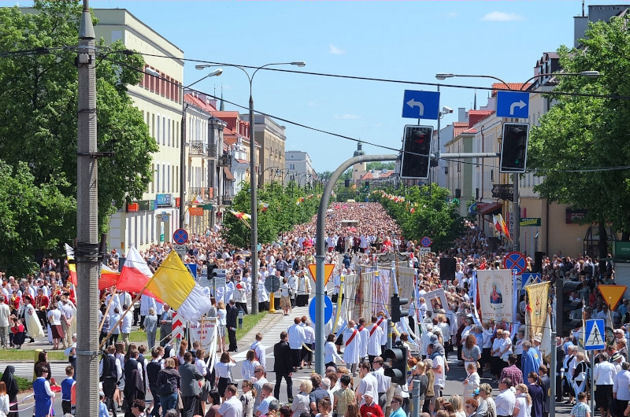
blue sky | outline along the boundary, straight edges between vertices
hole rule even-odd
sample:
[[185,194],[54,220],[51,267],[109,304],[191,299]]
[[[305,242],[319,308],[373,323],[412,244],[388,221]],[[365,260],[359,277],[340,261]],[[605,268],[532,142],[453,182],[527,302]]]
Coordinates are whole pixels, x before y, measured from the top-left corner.
[[[554,51],[562,44],[573,46],[573,16],[581,14],[581,0],[512,0],[477,1],[471,0],[393,1],[241,1],[91,0],[89,6],[125,8],[183,50],[186,58],[253,65],[260,65],[270,62],[306,60],[308,71],[430,82],[435,82],[435,74],[440,72],[495,75],[509,82],[522,82],[533,75],[533,66],[543,52]],[[254,80],[255,107],[265,112],[298,122],[387,146],[399,147],[404,125],[415,121],[400,118],[404,89],[434,90],[436,88],[259,71]],[[287,137],[286,150],[307,150],[317,171],[333,170],[355,150],[356,143],[285,124]],[[245,76],[238,70],[225,67],[222,77],[209,79],[195,86],[201,90],[223,92],[225,99],[247,106],[248,86]],[[441,88],[441,105],[471,108],[473,101],[473,90]],[[185,85],[204,75],[189,63],[185,69]],[[461,79],[454,83],[489,87],[489,80]],[[615,4],[630,3],[613,0],[590,0],[586,4]],[[367,153],[390,153],[378,147],[363,145]],[[485,104],[487,92],[477,91],[478,104]],[[443,123],[453,122],[453,116],[443,119]],[[226,110],[235,109],[227,104]]]

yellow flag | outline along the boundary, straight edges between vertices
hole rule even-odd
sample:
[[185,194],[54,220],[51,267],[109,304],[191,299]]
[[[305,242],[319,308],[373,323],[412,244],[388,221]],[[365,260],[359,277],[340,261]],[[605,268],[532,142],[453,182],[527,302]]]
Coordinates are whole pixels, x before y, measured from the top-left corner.
[[192,291],[196,284],[193,277],[176,252],[171,251],[155,273],[151,281],[146,289],[159,298],[170,306],[177,310],[187,298]]
[[549,290],[549,282],[542,282],[544,283],[528,285],[525,288],[527,292],[529,302],[527,310],[527,314],[529,314],[530,335],[533,337],[542,334],[547,314],[547,309]]

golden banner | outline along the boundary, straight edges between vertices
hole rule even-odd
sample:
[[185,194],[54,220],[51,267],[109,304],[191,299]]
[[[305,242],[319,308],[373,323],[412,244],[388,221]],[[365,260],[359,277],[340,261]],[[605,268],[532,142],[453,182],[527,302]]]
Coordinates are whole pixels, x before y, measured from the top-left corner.
[[549,282],[543,282],[545,283],[527,285],[525,288],[527,292],[528,300],[528,306],[527,310],[529,315],[529,331],[530,337],[540,336],[542,338],[543,332],[548,310]]

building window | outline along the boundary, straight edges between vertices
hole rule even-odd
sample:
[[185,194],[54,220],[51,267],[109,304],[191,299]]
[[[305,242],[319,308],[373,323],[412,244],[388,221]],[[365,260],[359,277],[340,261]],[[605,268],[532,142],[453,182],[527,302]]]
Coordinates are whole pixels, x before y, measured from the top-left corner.
[[167,176],[166,177],[166,192],[169,193],[171,192],[171,181],[170,183],[171,175],[170,166],[168,165],[166,165]]
[[151,193],[154,193],[155,188],[155,166],[153,163],[151,166],[151,177],[152,175],[151,182]]
[[156,124],[156,135],[155,137],[156,141],[158,144],[159,145],[161,144],[160,127],[161,123],[160,122],[160,115],[157,115]]
[[490,171],[490,181],[493,182],[494,180],[494,171],[492,168]]
[[158,162],[156,171],[156,193],[159,193],[160,191],[160,165]]

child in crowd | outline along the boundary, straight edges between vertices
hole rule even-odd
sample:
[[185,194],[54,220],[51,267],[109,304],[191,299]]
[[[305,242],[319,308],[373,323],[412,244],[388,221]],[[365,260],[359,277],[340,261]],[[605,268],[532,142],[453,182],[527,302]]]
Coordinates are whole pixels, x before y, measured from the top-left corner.
[[66,378],[61,382],[62,400],[62,410],[63,414],[72,413],[72,402],[71,404],[72,396],[72,388],[76,381],[73,377],[74,375],[74,370],[73,366],[69,365],[65,368]]

